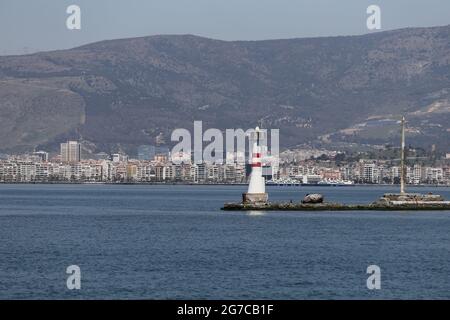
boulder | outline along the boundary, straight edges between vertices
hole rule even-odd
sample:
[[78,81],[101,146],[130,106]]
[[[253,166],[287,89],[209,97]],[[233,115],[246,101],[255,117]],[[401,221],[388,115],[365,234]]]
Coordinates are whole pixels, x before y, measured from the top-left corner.
[[306,204],[310,203],[311,204],[323,203],[324,198],[322,194],[307,194],[302,201],[302,203]]

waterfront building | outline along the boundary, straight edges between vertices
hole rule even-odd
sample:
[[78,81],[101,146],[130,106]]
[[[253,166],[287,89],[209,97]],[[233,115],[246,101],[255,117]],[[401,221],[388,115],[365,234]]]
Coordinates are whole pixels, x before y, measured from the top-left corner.
[[412,183],[416,184],[420,184],[422,180],[422,166],[419,164],[415,164],[413,168],[413,179]]
[[331,168],[325,168],[321,170],[320,169],[320,174],[323,180],[329,180],[334,181],[341,180],[341,174],[340,170],[338,170]]
[[34,163],[30,162],[23,162],[19,164],[18,173],[19,179],[17,179],[21,182],[29,181],[33,181],[36,174],[35,167]]
[[129,180],[137,180],[138,172],[138,167],[136,164],[128,163],[126,167],[127,172],[126,176],[128,181]]
[[433,184],[442,182],[443,178],[443,170],[442,168],[438,168],[429,167],[425,168],[425,174],[427,182],[427,183],[431,183]]
[[198,163],[200,164],[195,164],[195,168],[196,168],[194,180],[196,182],[204,182],[207,178],[207,165],[204,163]]
[[36,163],[35,166],[35,180],[40,181],[45,181],[49,179],[50,173],[51,164],[47,163]]
[[219,179],[219,166],[217,165],[210,165],[207,170],[207,180],[210,181],[217,182]]
[[155,176],[156,181],[160,182],[164,181],[164,166],[160,165],[156,165],[154,168]]
[[365,163],[363,169],[363,178],[365,182],[372,183],[377,183],[379,180],[379,171],[375,163]]
[[390,168],[392,169],[391,170],[392,178],[400,178],[400,168],[398,166],[394,166]]
[[162,179],[163,181],[170,180],[174,180],[175,178],[175,167],[172,165],[165,165],[163,168],[163,174]]

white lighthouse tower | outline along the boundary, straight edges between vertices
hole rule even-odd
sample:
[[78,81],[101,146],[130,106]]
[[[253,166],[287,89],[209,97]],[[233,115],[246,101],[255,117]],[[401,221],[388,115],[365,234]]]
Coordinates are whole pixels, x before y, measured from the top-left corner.
[[249,185],[248,192],[243,194],[243,203],[266,203],[268,200],[268,196],[265,190],[265,180],[262,174],[262,162],[261,164],[262,154],[261,141],[262,141],[264,132],[261,131],[259,127],[256,127],[255,131],[251,133],[251,140],[249,141],[254,141],[252,151],[251,172]]

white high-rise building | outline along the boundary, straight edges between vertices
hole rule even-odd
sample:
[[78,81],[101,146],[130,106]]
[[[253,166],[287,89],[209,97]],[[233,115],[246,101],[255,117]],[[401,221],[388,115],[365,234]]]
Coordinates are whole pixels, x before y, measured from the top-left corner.
[[61,161],[67,163],[76,163],[81,161],[81,145],[79,142],[75,141],[68,141],[65,143],[61,143],[60,147],[61,153]]
[[420,184],[420,183],[422,180],[422,166],[419,164],[415,164],[413,168],[413,183],[416,184]]
[[379,173],[378,169],[376,165],[372,163],[365,163],[363,169],[363,177],[366,183],[367,182],[374,183],[378,182],[379,174]]

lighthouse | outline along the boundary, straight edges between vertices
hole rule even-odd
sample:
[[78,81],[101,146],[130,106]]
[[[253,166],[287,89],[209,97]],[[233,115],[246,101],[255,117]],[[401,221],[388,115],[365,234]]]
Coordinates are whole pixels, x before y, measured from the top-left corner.
[[266,203],[268,200],[268,196],[265,190],[265,180],[262,174],[262,154],[261,141],[262,141],[264,132],[261,131],[259,127],[255,127],[257,128],[251,134],[251,141],[253,141],[252,155],[251,166],[251,172],[249,185],[247,193],[243,193],[243,203]]

